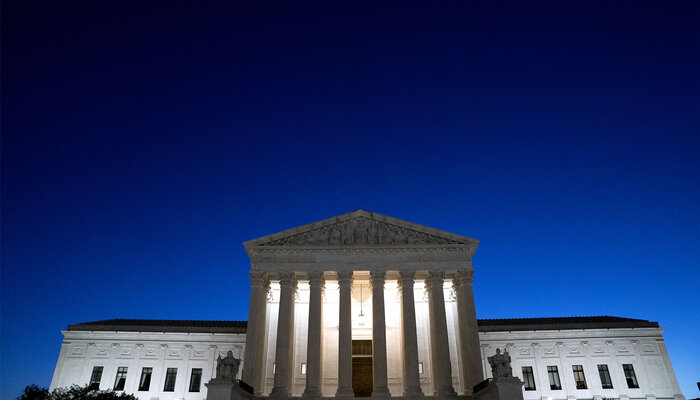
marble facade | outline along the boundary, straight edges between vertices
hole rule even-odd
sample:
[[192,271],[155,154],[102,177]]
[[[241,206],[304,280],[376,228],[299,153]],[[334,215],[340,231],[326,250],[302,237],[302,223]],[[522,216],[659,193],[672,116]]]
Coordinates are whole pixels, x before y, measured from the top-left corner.
[[[100,389],[111,388],[121,369],[127,378],[124,390],[144,400],[206,400],[209,396],[206,384],[216,378],[216,360],[230,351],[242,362],[237,378],[251,387],[255,397],[281,400],[296,397],[307,399],[333,398],[348,399],[359,393],[376,398],[472,398],[472,388],[491,375],[486,359],[498,348],[508,349],[513,359],[513,375],[524,380],[524,367],[533,372],[532,386],[523,389],[524,400],[603,399],[682,399],[658,323],[614,317],[551,318],[527,320],[477,320],[472,289],[474,273],[471,262],[479,241],[362,210],[360,210],[243,243],[251,261],[249,321],[106,320],[72,325],[62,332],[65,336],[50,388],[89,383],[95,368],[101,368],[103,379],[96,381]],[[603,386],[597,375],[599,364],[609,367],[613,387]],[[548,367],[557,367],[561,375],[561,389],[549,387]],[[585,389],[577,387],[571,370],[581,366],[589,382]],[[632,365],[640,382],[635,388],[627,384],[623,366]],[[152,383],[142,390],[140,381],[148,368]],[[168,386],[167,371],[175,371],[174,385]],[[367,382],[356,382],[360,370]],[[367,390],[358,392],[359,384],[368,386]],[[195,384],[195,369],[202,382]]]
[[[242,379],[256,390],[256,395],[282,399],[292,396],[317,397],[321,396],[352,397],[352,340],[369,339],[372,344],[372,397],[383,398],[392,396],[421,397],[426,394],[447,397],[471,393],[471,387],[483,379],[479,355],[478,331],[472,289],[472,257],[478,245],[477,240],[440,231],[363,210],[353,212],[244,243],[251,260],[251,298],[247,344]],[[361,300],[363,309],[371,310],[371,318],[360,326],[358,287],[363,287],[372,294]],[[450,316],[450,323],[457,326],[458,340],[454,329],[449,329],[445,298],[453,298],[457,311]],[[430,370],[431,381],[421,383],[418,368]],[[306,378],[300,376],[303,363],[306,369]],[[262,338],[267,331],[267,350]],[[419,340],[424,353],[419,357]],[[455,382],[452,370],[459,371]],[[454,348],[450,351],[450,335]]]

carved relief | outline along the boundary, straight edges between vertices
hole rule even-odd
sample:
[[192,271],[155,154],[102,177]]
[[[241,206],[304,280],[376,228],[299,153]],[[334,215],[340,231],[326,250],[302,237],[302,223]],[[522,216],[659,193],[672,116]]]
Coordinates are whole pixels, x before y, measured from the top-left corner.
[[156,348],[152,347],[147,347],[143,353],[143,358],[150,359],[157,358],[157,355]]
[[194,348],[194,350],[192,353],[192,358],[195,359],[206,359],[208,355],[206,350],[203,348]]
[[655,348],[653,344],[648,343],[642,345],[642,351],[645,352],[655,352]]
[[262,244],[262,246],[311,245],[350,246],[355,245],[391,245],[414,244],[462,244],[459,242],[374,220],[368,218],[360,217],[351,220],[340,222],[313,230]]

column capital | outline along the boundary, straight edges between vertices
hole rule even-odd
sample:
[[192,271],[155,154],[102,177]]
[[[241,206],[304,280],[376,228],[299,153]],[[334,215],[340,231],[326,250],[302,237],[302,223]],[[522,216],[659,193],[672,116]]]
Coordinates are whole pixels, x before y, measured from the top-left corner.
[[455,275],[452,280],[454,288],[458,288],[466,285],[471,286],[473,282],[474,270],[459,270]]
[[444,281],[444,272],[440,271],[432,271],[428,273],[428,277],[425,280],[425,289],[428,293],[434,288],[442,288]]
[[384,285],[386,272],[382,270],[374,270],[370,271],[370,280],[372,284],[372,286],[377,285],[379,284]]
[[309,272],[308,274],[308,278],[310,285],[323,285],[325,281],[324,276],[324,272],[322,271],[317,271],[313,272]]
[[341,271],[337,273],[338,281],[339,286],[348,286],[352,285],[353,281],[353,271]]
[[295,277],[295,272],[292,272],[287,271],[283,272],[280,272],[279,275],[280,286],[289,285],[296,286],[297,281]]
[[397,282],[398,286],[398,289],[402,294],[404,287],[408,288],[409,290],[413,288],[415,281],[415,273],[412,271],[401,271],[400,276]]
[[263,271],[250,271],[249,274],[250,279],[251,283],[251,286],[259,286],[264,287],[266,283],[267,279],[267,273]]

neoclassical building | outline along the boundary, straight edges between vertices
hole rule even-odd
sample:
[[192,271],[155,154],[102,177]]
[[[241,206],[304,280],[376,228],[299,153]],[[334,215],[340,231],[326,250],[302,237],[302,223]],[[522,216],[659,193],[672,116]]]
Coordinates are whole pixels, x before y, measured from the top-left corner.
[[500,349],[510,353],[514,375],[522,379],[524,399],[683,399],[662,336],[662,330],[656,322],[614,317],[593,317],[477,320],[472,289],[474,270],[471,262],[479,241],[363,210],[359,210],[243,243],[251,260],[249,321],[107,320],[70,325],[66,330],[51,388],[77,384],[128,391],[144,399],[206,399],[206,383],[215,376],[216,359],[230,352],[243,361],[239,379],[251,388],[256,397],[273,399],[304,398],[402,397],[471,398],[473,387],[492,375],[486,359]]

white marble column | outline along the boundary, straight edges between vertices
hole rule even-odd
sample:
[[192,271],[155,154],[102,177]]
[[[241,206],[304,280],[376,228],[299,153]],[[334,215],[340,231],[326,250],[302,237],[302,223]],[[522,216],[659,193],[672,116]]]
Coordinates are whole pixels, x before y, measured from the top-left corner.
[[310,272],[309,277],[310,292],[309,305],[307,355],[306,384],[302,397],[309,398],[321,398],[321,365],[322,359],[321,355],[322,343],[322,303],[324,284],[324,272]]
[[391,397],[388,387],[387,358],[386,339],[386,331],[385,308],[384,293],[385,275],[385,271],[372,271],[370,277],[372,289],[372,302],[373,324],[372,331],[373,343],[373,386],[372,397],[377,398]]
[[460,339],[460,347],[461,363],[463,371],[467,393],[470,393],[473,387],[484,379],[480,353],[480,345],[472,286],[473,278],[473,270],[465,270],[463,271],[458,271],[453,280],[453,285],[456,293],[456,297],[458,314],[458,331]]
[[423,393],[420,384],[420,377],[418,367],[419,360],[418,355],[417,337],[416,328],[416,316],[414,296],[414,272],[401,272],[398,282],[399,288],[401,295],[403,342],[404,352],[404,395],[406,399],[414,399],[423,397]]
[[432,356],[434,369],[433,374],[433,378],[436,383],[436,391],[438,396],[456,396],[452,383],[450,356],[445,306],[443,288],[444,276],[444,272],[430,272],[426,284],[429,296],[429,306],[431,310],[431,341],[433,352]]
[[280,294],[279,311],[275,360],[275,366],[274,385],[269,397],[272,399],[285,399],[289,397],[291,386],[291,376],[293,357],[293,330],[295,293],[297,285],[294,272],[282,272],[280,275]]
[[353,271],[343,271],[338,273],[339,297],[339,331],[338,354],[338,388],[336,393],[336,397],[354,397],[352,385],[352,321],[351,294],[353,278]]
[[261,396],[263,388],[263,372],[264,368],[263,363],[264,358],[266,313],[267,305],[267,297],[269,289],[269,283],[266,272],[256,271],[250,271],[251,290],[246,338],[245,354],[244,355],[242,376],[241,380],[254,388],[254,391],[257,396]]

